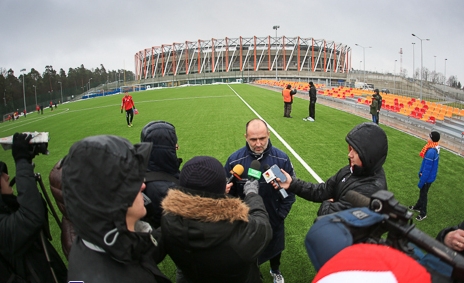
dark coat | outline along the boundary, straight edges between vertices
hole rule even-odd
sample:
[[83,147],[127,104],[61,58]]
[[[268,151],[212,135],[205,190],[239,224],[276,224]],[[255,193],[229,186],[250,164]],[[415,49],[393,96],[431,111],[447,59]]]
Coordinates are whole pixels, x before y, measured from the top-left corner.
[[[382,166],[385,162],[388,150],[388,143],[385,133],[375,123],[362,123],[354,128],[346,137],[347,142],[356,150],[363,164],[362,167],[355,166],[352,168],[348,165],[340,169],[335,175],[328,179],[325,183],[315,184],[303,181],[296,178],[293,179],[288,190],[307,200],[315,202],[322,202],[318,212],[318,216],[333,213],[353,207],[349,202],[345,200],[345,195],[347,191],[352,190],[368,197],[379,190],[387,190],[387,184],[385,174]],[[334,199],[330,202],[328,199]]]
[[248,194],[243,201],[223,195],[209,194],[197,195],[198,191],[183,189],[179,190],[169,190],[167,197],[163,200],[162,204],[165,214],[162,218],[161,228],[164,245],[167,252],[186,278],[192,283],[225,282],[235,283],[248,282],[261,282],[257,259],[272,238],[272,233],[267,214],[261,197],[253,193]]
[[[83,281],[87,283],[138,282],[170,282],[158,269],[156,259],[160,258],[161,246],[152,233],[146,231],[132,232],[127,229],[126,218],[128,207],[132,206],[135,199],[140,191],[146,172],[149,152],[151,148],[150,144],[144,143],[133,146],[130,142],[122,138],[113,136],[98,136],[86,138],[74,144],[63,161],[62,170],[62,175],[64,199],[68,215],[74,226],[77,236],[70,251],[68,281]],[[88,162],[88,158],[92,158],[93,162]]]
[[[269,245],[260,257],[258,262],[262,263],[272,258],[283,251],[285,247],[285,232],[284,221],[288,214],[295,200],[295,195],[289,191],[288,198],[282,199],[278,190],[274,189],[272,185],[266,183],[263,177],[259,181],[259,193],[263,199],[264,204],[269,215],[269,219],[273,233],[273,238]],[[293,166],[288,156],[282,151],[272,146],[271,140],[263,154],[257,155],[250,150],[248,144],[244,147],[233,153],[228,159],[225,165],[226,174],[229,176],[231,170],[235,165],[240,164],[246,169],[241,176],[243,180],[234,184],[229,194],[233,196],[237,196],[244,199],[243,186],[248,177],[247,172],[250,167],[252,160],[259,160],[261,165],[260,171],[263,172],[266,164],[270,166],[276,164],[279,168],[283,169],[291,175],[294,176]]]
[[[48,264],[42,244],[40,234],[48,232],[48,219],[45,204],[38,190],[34,174],[32,165],[24,159],[19,159],[16,165],[16,177],[15,177],[18,196],[10,195],[1,195],[0,202],[0,282],[7,282],[12,272],[29,282],[40,283],[54,282],[50,268]],[[45,245],[52,261],[52,265],[59,282],[66,282],[66,276],[67,270],[59,255],[49,241],[45,239]],[[34,278],[33,273],[38,275]]]
[[316,86],[311,86],[309,90],[309,97],[311,102],[316,102],[317,98],[317,91],[315,87]]
[[[144,192],[150,199],[152,201],[153,213],[153,228],[157,228],[160,227],[162,213],[161,202],[167,194],[168,189],[176,185],[171,179],[178,180],[180,172],[179,169],[181,162],[176,153],[176,146],[178,140],[174,126],[164,121],[154,121],[146,125],[143,129],[141,135],[141,141],[153,143],[147,167],[148,172],[160,172],[159,177],[154,181],[146,182],[146,188]],[[170,178],[164,178],[168,174]]]

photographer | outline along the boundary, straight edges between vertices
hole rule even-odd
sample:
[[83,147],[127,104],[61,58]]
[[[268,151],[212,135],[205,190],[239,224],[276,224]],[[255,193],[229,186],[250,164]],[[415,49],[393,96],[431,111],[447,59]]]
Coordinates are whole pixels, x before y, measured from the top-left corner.
[[33,137],[29,135],[16,133],[13,137],[12,153],[16,166],[16,180],[18,195],[15,196],[9,182],[8,170],[5,163],[0,162],[1,177],[0,182],[1,195],[0,202],[0,282],[66,282],[66,268],[58,254],[49,241],[45,238],[44,233],[49,233],[48,228],[47,208],[38,190],[32,164],[32,160],[34,156],[33,149],[29,142]]

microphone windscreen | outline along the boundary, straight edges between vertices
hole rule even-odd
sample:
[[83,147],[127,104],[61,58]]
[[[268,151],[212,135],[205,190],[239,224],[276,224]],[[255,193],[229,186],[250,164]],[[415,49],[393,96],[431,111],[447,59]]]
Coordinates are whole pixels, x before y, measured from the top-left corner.
[[234,166],[232,170],[235,174],[239,176],[243,174],[244,170],[244,167],[240,164],[238,164]]
[[251,168],[255,170],[259,170],[258,171],[260,170],[260,166],[261,166],[259,161],[257,160],[253,160],[250,165],[250,169]]
[[369,207],[370,203],[370,198],[367,197],[355,191],[350,190],[344,195],[345,200],[352,204],[353,207]]
[[266,171],[270,169],[270,166],[267,164],[265,164],[264,167],[264,171]]

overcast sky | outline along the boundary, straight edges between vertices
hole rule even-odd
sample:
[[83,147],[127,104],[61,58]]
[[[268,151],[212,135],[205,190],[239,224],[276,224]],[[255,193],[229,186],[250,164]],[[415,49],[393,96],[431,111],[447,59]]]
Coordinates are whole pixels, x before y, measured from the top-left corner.
[[[399,73],[400,67],[407,69],[408,76],[412,75],[414,41],[415,67],[420,67],[420,40],[410,35],[413,33],[422,38],[431,40],[423,42],[423,66],[444,74],[446,57],[446,76],[455,75],[464,84],[464,36],[462,32],[464,25],[464,0],[325,0],[321,1],[305,0],[270,1],[266,0],[183,0],[179,1],[135,0],[0,0],[1,40],[0,67],[7,70],[12,68],[18,77],[22,68],[34,68],[43,73],[46,65],[52,65],[55,70],[75,68],[83,64],[88,69],[96,68],[103,64],[107,70],[127,69],[134,71],[134,54],[143,49],[175,42],[195,41],[199,39],[275,36],[274,25],[280,25],[277,36],[298,37],[308,37],[330,40],[352,47],[352,68],[362,69],[363,49],[354,44],[373,48],[365,50],[365,70]],[[401,47],[403,51],[402,60],[399,53]]]

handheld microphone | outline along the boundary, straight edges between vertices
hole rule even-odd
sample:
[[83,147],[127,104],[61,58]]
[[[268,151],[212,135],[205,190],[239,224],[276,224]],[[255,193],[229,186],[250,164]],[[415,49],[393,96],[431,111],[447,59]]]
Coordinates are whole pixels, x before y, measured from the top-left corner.
[[248,170],[248,179],[251,181],[255,180],[259,180],[261,178],[261,174],[260,167],[261,166],[259,161],[257,160],[253,160],[250,165],[250,167]]
[[243,174],[244,170],[244,167],[240,164],[236,164],[230,172],[232,174],[227,180],[227,184],[228,184],[234,181],[234,179],[242,180],[240,176]]
[[[275,182],[277,185],[281,196],[284,200],[287,196],[288,198],[288,192],[287,194],[286,190],[281,187],[280,186],[276,180],[277,176],[276,175],[273,171],[271,167],[267,164],[265,164],[264,169],[266,170],[263,174],[263,176],[266,182],[268,183]],[[277,167],[278,168],[275,164],[273,167]]]

